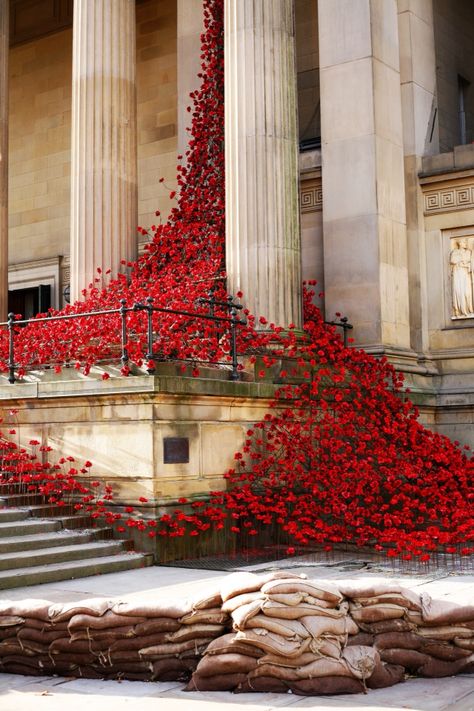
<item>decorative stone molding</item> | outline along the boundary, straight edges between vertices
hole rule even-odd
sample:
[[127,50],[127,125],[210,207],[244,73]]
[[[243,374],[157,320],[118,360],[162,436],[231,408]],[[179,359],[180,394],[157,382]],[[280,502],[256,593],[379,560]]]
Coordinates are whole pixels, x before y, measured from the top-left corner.
[[434,190],[429,190],[424,193],[424,213],[427,215],[455,210],[468,209],[474,208],[474,180],[471,184],[459,186],[445,187]]
[[8,271],[9,291],[37,287],[41,285],[51,286],[51,305],[55,308],[59,308],[62,304],[62,287],[61,282],[64,282],[64,272],[61,280],[60,256],[46,259],[24,262],[18,264],[10,265]]
[[307,181],[301,181],[300,198],[301,212],[304,213],[322,211],[322,188],[321,179],[315,179]]

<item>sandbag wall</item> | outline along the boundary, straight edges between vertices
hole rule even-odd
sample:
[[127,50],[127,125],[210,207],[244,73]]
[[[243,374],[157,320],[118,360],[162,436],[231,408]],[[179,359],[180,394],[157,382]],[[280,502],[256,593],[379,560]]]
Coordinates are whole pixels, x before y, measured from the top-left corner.
[[432,600],[425,592],[420,595],[391,581],[354,582],[310,580],[280,571],[263,576],[243,572],[228,576],[220,585],[197,599],[149,602],[125,602],[100,599],[57,605],[44,601],[0,602],[0,671],[32,675],[62,675],[95,678],[188,682],[187,690],[210,691],[214,690],[291,692],[302,695],[361,692],[392,685],[411,675],[438,677],[474,672],[474,606],[462,606]]

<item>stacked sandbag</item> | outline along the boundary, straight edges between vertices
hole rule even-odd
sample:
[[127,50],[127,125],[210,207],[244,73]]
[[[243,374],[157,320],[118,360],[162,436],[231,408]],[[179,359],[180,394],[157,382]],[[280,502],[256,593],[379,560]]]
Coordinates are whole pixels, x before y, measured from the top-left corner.
[[58,674],[80,676],[90,678],[122,678],[142,680],[187,681],[209,642],[223,634],[230,619],[221,609],[221,599],[218,591],[195,600],[176,600],[151,603],[112,601],[101,599],[54,605],[46,601],[23,601],[19,603],[0,603],[0,671],[27,674]]
[[223,602],[222,609],[231,615],[234,632],[227,635],[224,644],[218,640],[210,645],[186,689],[190,690],[277,691],[304,694],[337,693],[356,693],[364,690],[364,684],[380,661],[378,653],[370,647],[356,646],[346,648],[349,635],[355,635],[360,631],[348,614],[348,606],[336,587],[328,583],[307,580],[301,577],[269,577],[265,579],[247,574],[228,577],[221,589]]
[[[396,669],[401,669],[403,673],[427,677],[442,677],[472,670],[474,657],[474,607],[463,607],[449,603],[433,602],[426,593],[418,594],[391,581],[371,581],[367,583],[340,583],[340,589],[349,601],[350,614],[362,631],[348,643],[370,644],[376,649],[390,674],[396,673]],[[369,687],[376,688],[379,676],[375,674],[368,682]]]

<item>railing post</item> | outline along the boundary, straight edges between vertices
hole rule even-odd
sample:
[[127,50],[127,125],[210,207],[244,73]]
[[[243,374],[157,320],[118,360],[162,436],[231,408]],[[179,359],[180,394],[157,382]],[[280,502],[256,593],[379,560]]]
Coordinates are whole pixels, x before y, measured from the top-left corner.
[[[148,351],[146,355],[147,362],[154,361],[153,348],[153,325],[152,321],[153,313],[153,297],[149,296],[146,299],[147,307],[146,305],[147,315],[147,345]],[[147,371],[149,375],[153,374],[156,368],[147,367]]]
[[8,321],[9,343],[9,358],[8,363],[9,375],[8,379],[11,384],[15,383],[14,341],[14,330],[15,314],[11,312],[8,315]]
[[238,370],[237,347],[237,327],[239,323],[237,306],[235,305],[232,295],[228,299],[230,311],[231,323],[230,321],[231,335],[231,355],[232,365],[231,380],[236,381],[240,380],[240,375]]
[[122,350],[121,359],[122,367],[128,366],[129,357],[127,347],[128,340],[127,331],[127,316],[126,299],[120,299],[121,306],[119,311],[121,316],[121,330]]

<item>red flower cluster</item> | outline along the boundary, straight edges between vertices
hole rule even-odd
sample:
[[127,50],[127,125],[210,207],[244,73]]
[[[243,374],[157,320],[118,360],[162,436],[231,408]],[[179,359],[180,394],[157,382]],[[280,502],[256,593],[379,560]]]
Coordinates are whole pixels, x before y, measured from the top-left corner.
[[[235,454],[235,468],[226,473],[227,489],[213,494],[209,502],[179,500],[184,507],[151,522],[135,517],[132,506],[117,530],[136,527],[154,537],[197,536],[208,530],[228,528],[234,533],[255,536],[267,528],[280,529],[293,545],[315,543],[328,548],[343,541],[387,551],[390,556],[426,561],[435,550],[466,555],[473,553],[473,464],[467,453],[447,439],[420,426],[415,408],[404,395],[402,378],[384,359],[376,360],[358,349],[344,347],[332,327],[325,325],[307,290],[305,297],[305,341],[298,341],[293,332],[271,324],[266,335],[255,330],[255,318],[248,313],[248,326],[239,333],[239,351],[246,354],[267,352],[257,376],[264,377],[267,367],[279,372],[280,385],[270,412],[250,429],[242,452]],[[115,308],[122,297],[130,305],[152,295],[155,306],[194,310],[197,298],[212,292],[218,300],[226,300],[224,264],[223,45],[222,0],[204,0],[205,30],[203,37],[201,89],[192,95],[192,138],[184,164],[178,167],[179,198],[167,222],[154,228],[146,256],[130,266],[130,282],[124,275],[102,289],[100,274],[83,301],[64,310],[76,314],[96,309]],[[83,319],[33,324],[17,332],[17,360],[24,369],[46,361],[57,365],[74,364],[87,374],[94,363],[116,358],[121,326],[118,317],[98,316],[84,327]],[[155,355],[174,359],[221,360],[228,357],[229,343],[213,325],[197,331],[196,321],[180,315],[160,314],[153,323],[158,336]],[[23,454],[17,465],[10,464],[12,476],[41,491],[53,503],[65,502],[65,493],[73,493],[74,506],[113,523],[122,517],[107,508],[113,493],[107,489],[101,497],[82,487],[71,468],[66,475]],[[143,312],[130,314],[130,360],[142,365],[146,348]],[[8,346],[4,334],[0,340],[0,357],[6,369]]]

